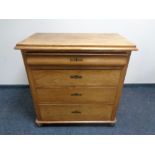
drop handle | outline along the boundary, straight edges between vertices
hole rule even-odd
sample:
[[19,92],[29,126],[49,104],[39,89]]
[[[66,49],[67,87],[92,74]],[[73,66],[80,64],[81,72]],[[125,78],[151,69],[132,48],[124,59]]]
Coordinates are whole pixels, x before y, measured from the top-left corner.
[[76,114],[81,114],[81,111],[75,110],[76,111],[72,111],[71,113]]
[[82,96],[82,94],[80,93],[72,93],[71,96]]
[[81,79],[83,77],[80,75],[70,75],[70,78],[75,79]]
[[69,61],[74,62],[83,61],[83,59],[78,57],[73,57],[69,59],[71,60]]

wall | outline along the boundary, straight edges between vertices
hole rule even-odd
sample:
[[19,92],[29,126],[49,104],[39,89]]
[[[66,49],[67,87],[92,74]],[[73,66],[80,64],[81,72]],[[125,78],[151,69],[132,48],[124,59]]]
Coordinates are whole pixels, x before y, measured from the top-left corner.
[[33,33],[38,32],[88,32],[102,32],[119,33],[127,37],[131,41],[135,43],[139,49],[139,51],[132,54],[127,74],[125,81],[125,83],[155,83],[155,45],[154,41],[155,37],[155,20],[0,20],[0,84],[28,84],[27,79],[22,59],[20,52],[14,49],[17,42],[22,40]]

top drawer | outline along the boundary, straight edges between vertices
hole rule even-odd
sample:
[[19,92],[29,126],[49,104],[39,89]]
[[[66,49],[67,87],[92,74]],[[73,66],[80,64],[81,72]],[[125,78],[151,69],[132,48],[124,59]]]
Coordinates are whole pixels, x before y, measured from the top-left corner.
[[128,57],[128,55],[126,54],[115,54],[107,55],[109,54],[101,55],[63,55],[59,55],[41,54],[28,54],[26,57],[26,63],[31,66],[46,65],[63,66],[99,66],[123,66],[127,63]]

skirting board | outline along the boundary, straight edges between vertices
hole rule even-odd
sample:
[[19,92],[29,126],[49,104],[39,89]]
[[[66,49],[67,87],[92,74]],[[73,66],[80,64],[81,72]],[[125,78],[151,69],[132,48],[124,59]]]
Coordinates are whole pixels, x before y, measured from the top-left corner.
[[[21,84],[0,84],[0,88],[29,88],[29,85]],[[139,83],[141,84],[137,83],[132,83],[130,84],[124,84],[124,87],[133,87],[146,86],[150,87],[153,86],[154,88],[155,84],[155,83]]]

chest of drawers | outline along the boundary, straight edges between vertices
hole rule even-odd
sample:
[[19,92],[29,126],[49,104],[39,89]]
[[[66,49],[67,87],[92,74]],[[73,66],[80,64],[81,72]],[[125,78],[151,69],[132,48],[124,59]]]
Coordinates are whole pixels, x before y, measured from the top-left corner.
[[24,40],[16,45],[16,49],[21,49],[22,54],[30,85],[36,116],[36,123],[39,125],[43,124],[64,123],[115,123],[116,119],[116,115],[118,107],[124,80],[130,56],[131,51],[137,51],[136,46],[123,37],[118,34],[111,34],[77,33],[68,34],[66,33],[37,33]]

